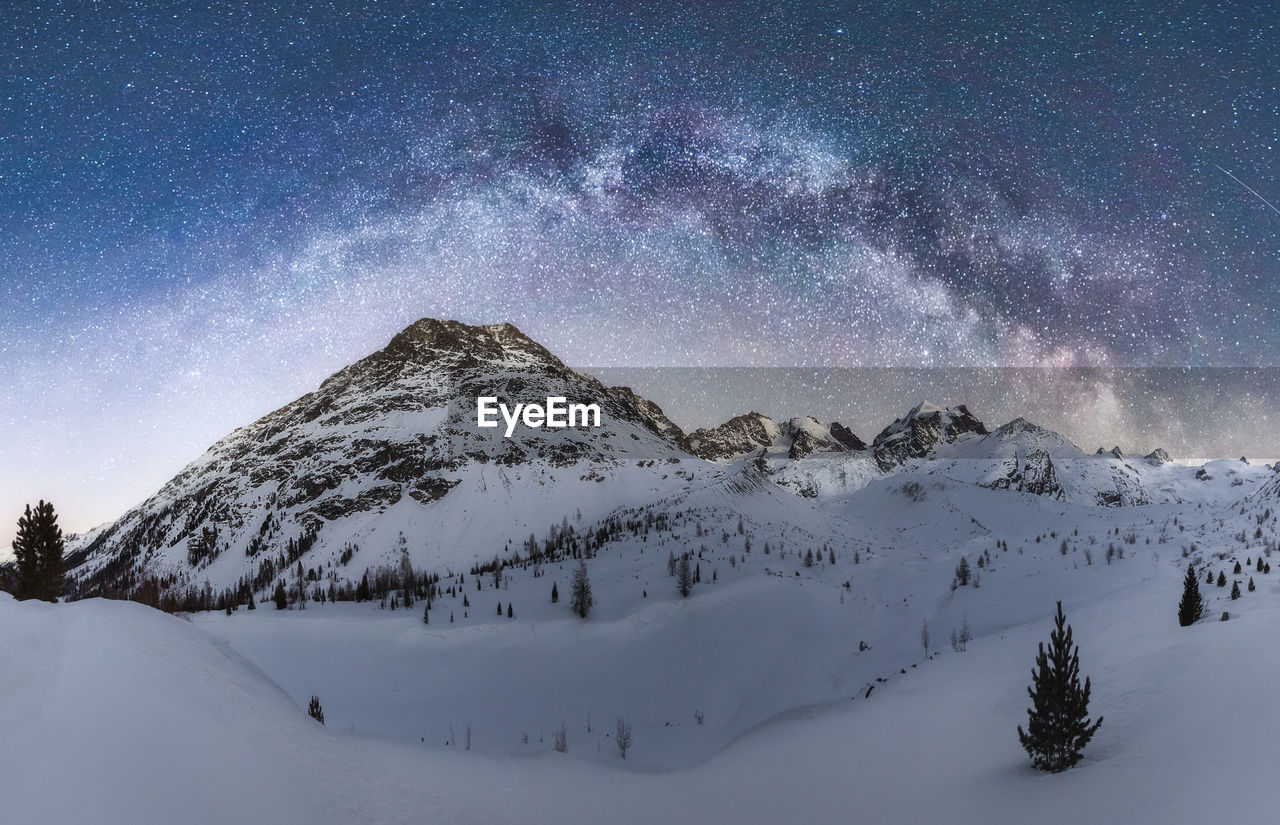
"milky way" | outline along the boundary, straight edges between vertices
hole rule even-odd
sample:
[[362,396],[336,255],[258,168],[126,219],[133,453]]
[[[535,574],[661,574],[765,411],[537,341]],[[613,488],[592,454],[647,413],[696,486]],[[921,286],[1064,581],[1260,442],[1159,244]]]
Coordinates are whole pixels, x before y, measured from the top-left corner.
[[[29,498],[52,495],[77,528],[111,516],[145,495],[220,435],[293,398],[421,316],[513,322],[570,363],[587,366],[1224,367],[1280,367],[1280,217],[1265,204],[1280,201],[1280,75],[1273,59],[1280,28],[1268,4],[1107,4],[1034,10],[1023,4],[637,4],[251,3],[13,3],[6,7],[0,122],[0,415],[0,516]],[[1105,381],[1088,391],[1090,403],[1127,403],[1124,381]],[[669,383],[657,401],[710,416]],[[1179,424],[1185,450],[1209,443]],[[1078,382],[1061,399],[1078,406]]]

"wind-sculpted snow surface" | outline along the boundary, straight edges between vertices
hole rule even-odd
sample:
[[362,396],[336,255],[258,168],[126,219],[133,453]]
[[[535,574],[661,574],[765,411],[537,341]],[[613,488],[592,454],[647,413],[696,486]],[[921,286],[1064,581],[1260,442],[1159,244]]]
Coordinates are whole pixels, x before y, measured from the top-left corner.
[[136,604],[89,601],[66,605],[16,601],[0,592],[0,769],[0,808],[5,822],[166,822],[325,821],[324,801],[315,795],[321,784],[309,775],[316,752],[326,741],[287,695],[241,659],[183,621]]

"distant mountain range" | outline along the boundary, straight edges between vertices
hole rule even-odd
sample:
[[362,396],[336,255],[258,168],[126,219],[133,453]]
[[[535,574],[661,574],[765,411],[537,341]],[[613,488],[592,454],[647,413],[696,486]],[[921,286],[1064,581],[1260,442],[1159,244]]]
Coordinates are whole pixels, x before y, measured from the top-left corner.
[[[269,584],[282,565],[300,561],[335,578],[356,579],[366,570],[408,552],[415,566],[459,569],[507,552],[565,519],[596,520],[629,508],[663,508],[707,490],[754,490],[763,484],[799,499],[785,517],[802,521],[827,498],[851,495],[885,476],[927,474],[1072,504],[1114,506],[1239,497],[1253,492],[1258,471],[1239,473],[1228,461],[1197,469],[1173,463],[1162,450],[1134,459],[1116,450],[1087,454],[1061,435],[1019,419],[991,431],[963,405],[944,409],[922,402],[866,443],[846,426],[801,415],[781,422],[753,411],[687,434],[656,405],[625,387],[612,387],[571,368],[510,324],[479,326],[424,318],[394,337],[386,347],[330,376],[318,389],[221,439],[149,498],[117,520],[69,542],[71,575],[81,594],[126,592],[143,577],[224,587],[245,580]],[[603,426],[556,429],[518,427],[512,437],[476,426],[476,399],[480,395],[522,404],[555,396],[600,406]],[[717,507],[740,506],[721,496]]]

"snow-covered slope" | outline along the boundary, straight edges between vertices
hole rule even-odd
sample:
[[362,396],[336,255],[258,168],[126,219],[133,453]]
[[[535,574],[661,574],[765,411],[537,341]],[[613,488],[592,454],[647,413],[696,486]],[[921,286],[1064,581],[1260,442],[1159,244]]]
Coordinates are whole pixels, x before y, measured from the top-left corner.
[[[1271,472],[1257,490],[1250,495],[1250,504],[1267,508],[1280,507],[1280,461],[1270,468]],[[1239,471],[1239,467],[1231,468]]]
[[248,664],[187,623],[137,604],[89,601],[68,605],[18,602],[0,592],[0,731],[0,796],[4,822],[124,822],[333,821],[325,809],[321,778],[310,776],[315,751],[329,738],[280,690]]
[[1262,481],[1267,469],[1234,461],[1215,461],[1196,469],[1164,459],[1156,453],[1146,457],[1132,457],[1105,451],[1089,456],[1061,435],[1019,418],[980,438],[971,438],[935,449],[932,461],[915,463],[914,467],[987,487],[1028,493],[1053,499],[1105,506],[1132,506],[1156,503],[1180,502],[1221,504],[1240,498]]
[[[623,388],[615,391],[568,367],[509,324],[479,327],[424,319],[397,335],[386,348],[333,375],[315,391],[219,441],[142,505],[71,549],[76,578],[88,592],[119,592],[145,574],[231,587],[243,578],[270,581],[282,551],[293,541],[308,567],[329,567],[349,546],[360,551],[342,577],[358,579],[363,569],[397,559],[401,533],[414,563],[427,569],[464,568],[580,510],[594,515],[657,497],[685,484],[702,463],[684,452],[660,409]],[[475,399],[494,395],[505,403],[544,403],[549,395],[602,408],[602,426],[555,429],[518,427],[508,439],[504,427],[478,428]],[[292,565],[296,550],[283,560]]]

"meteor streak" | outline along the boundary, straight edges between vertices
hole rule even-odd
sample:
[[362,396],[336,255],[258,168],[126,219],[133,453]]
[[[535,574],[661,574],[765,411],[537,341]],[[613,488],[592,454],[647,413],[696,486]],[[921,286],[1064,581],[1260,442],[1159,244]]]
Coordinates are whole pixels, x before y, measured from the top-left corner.
[[1246,184],[1230,172],[1222,167],[1215,164],[1217,168],[1257,198],[1272,210],[1280,214],[1280,208],[1278,208],[1252,188]]

